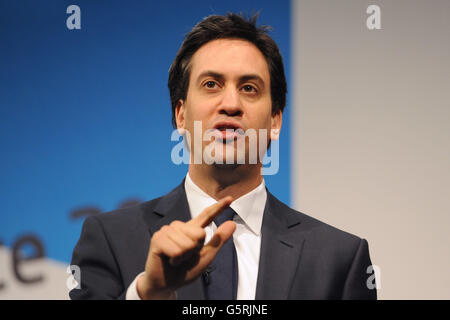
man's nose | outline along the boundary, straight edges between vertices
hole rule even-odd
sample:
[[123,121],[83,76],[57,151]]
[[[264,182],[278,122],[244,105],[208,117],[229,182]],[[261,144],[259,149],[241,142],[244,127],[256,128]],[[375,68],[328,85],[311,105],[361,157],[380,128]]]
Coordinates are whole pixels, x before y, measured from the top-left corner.
[[228,115],[229,116],[238,116],[242,115],[243,109],[242,111],[242,106],[238,90],[235,88],[229,87],[224,90],[224,92],[222,102],[220,106],[219,113]]

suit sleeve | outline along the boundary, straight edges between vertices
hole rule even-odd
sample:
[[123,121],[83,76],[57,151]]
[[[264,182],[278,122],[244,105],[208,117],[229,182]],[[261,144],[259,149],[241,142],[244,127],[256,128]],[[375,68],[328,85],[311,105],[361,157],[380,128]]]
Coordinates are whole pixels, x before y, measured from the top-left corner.
[[377,295],[376,288],[367,284],[373,284],[373,281],[370,280],[374,278],[373,273],[367,273],[368,267],[372,265],[369,254],[368,244],[365,239],[361,239],[361,240],[355,254],[345,282],[342,299],[369,300],[377,300]]
[[87,299],[125,299],[126,290],[123,286],[118,266],[106,234],[101,222],[96,216],[86,217],[82,230],[80,238],[73,252],[71,265],[75,265],[79,267],[80,271],[80,288],[72,289],[69,293],[70,298],[74,300]]

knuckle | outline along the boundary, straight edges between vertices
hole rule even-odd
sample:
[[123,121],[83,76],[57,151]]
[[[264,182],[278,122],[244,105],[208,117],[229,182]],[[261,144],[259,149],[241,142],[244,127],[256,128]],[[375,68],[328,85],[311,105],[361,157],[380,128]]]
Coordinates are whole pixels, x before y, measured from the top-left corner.
[[197,239],[200,241],[204,241],[204,240],[206,237],[206,231],[202,228],[200,228],[197,232]]
[[161,232],[162,230],[165,235],[166,233],[166,235],[171,233],[172,231],[173,233],[173,229],[170,225],[166,225],[162,227],[161,230]]
[[188,250],[192,250],[196,248],[197,244],[197,242],[189,239],[186,243],[186,249]]
[[151,242],[157,241],[161,238],[162,234],[162,232],[160,231],[158,231],[154,233],[151,239],[153,241]]
[[162,243],[164,243],[165,240],[165,236],[162,232],[158,231],[154,233],[150,240],[150,247],[153,248],[160,248]]
[[173,221],[170,225],[171,227],[178,228],[179,228],[184,224],[180,221],[177,220]]
[[175,248],[173,252],[173,256],[174,258],[178,258],[180,257],[184,254],[184,250],[180,248],[176,248],[176,250]]

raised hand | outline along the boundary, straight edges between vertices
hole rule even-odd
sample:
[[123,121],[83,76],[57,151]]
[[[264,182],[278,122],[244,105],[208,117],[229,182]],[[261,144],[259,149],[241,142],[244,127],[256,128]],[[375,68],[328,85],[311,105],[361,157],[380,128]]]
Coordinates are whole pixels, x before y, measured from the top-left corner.
[[205,246],[204,242],[206,235],[204,228],[210,224],[224,209],[230,205],[233,199],[229,196],[208,207],[196,217],[188,222],[174,221],[169,225],[164,226],[152,236],[144,274],[139,277],[137,283],[137,291],[142,299],[167,299],[172,298],[176,289],[193,281],[201,274],[212,261],[222,246],[234,233],[236,226],[233,221],[228,221],[220,225],[209,242]]

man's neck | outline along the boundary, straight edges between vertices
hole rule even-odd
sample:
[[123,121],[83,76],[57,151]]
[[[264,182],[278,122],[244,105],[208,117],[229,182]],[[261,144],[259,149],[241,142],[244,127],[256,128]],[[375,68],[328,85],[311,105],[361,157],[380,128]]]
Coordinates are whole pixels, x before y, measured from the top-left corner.
[[257,165],[253,165],[249,167],[240,166],[232,167],[223,167],[211,165],[195,165],[191,164],[189,167],[189,175],[193,182],[202,190],[213,198],[217,200],[227,196],[232,196],[235,200],[251,191],[261,184],[263,177],[261,174],[261,167]]

